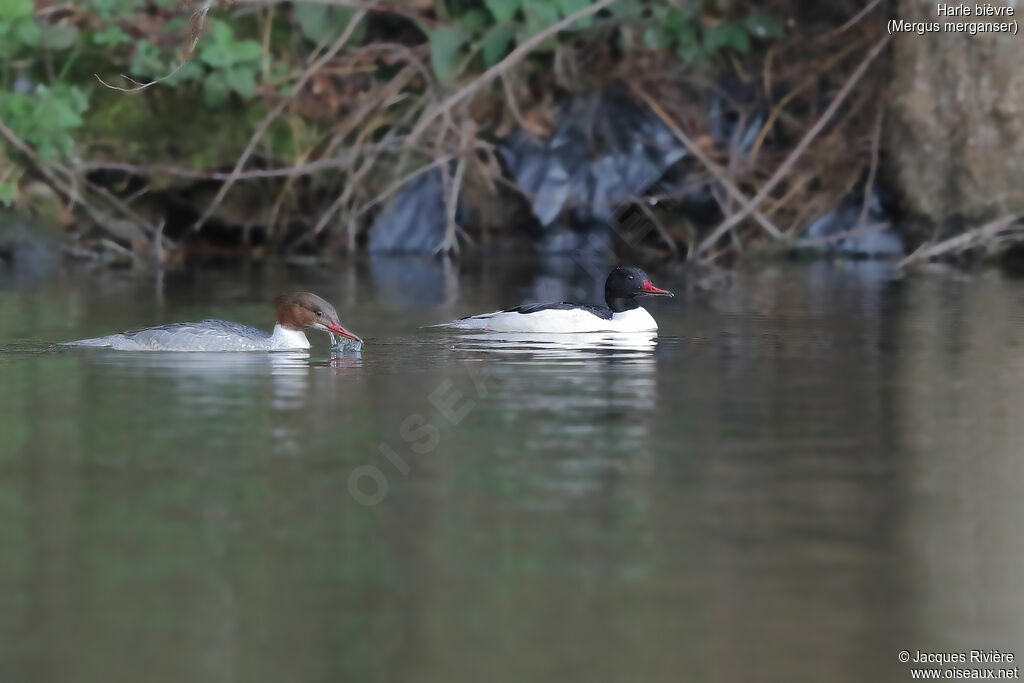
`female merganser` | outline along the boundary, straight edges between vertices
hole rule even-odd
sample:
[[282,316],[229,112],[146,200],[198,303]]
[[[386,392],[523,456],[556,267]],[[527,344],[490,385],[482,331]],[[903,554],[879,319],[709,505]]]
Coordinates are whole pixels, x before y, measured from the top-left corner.
[[568,302],[531,304],[460,319],[436,327],[497,332],[559,333],[604,332],[630,333],[635,332],[654,332],[659,328],[653,317],[634,300],[639,295],[674,296],[672,293],[654,286],[645,272],[638,268],[617,267],[609,275],[605,284],[605,297],[607,306],[593,306]]
[[130,331],[108,336],[65,343],[74,346],[107,347],[115,350],[148,351],[286,351],[309,349],[310,344],[302,330],[307,327],[328,332],[334,341],[333,334],[361,342],[359,337],[345,329],[341,324],[333,306],[320,297],[307,292],[279,295],[275,300],[277,315],[276,324],[272,334],[242,324],[220,320],[176,323]]

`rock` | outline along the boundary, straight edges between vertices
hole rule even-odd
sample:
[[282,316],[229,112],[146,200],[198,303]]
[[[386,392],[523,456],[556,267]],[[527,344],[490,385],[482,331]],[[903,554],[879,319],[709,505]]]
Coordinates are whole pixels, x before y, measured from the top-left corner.
[[686,149],[657,117],[619,95],[578,97],[564,103],[555,116],[555,131],[548,139],[541,138],[526,129],[519,129],[505,138],[499,148],[503,160],[515,183],[526,198],[544,233],[538,246],[543,251],[572,251],[585,246],[591,233],[608,233],[618,207],[641,195],[658,181],[671,166],[686,156]]
[[842,202],[838,207],[811,222],[804,231],[803,236],[797,243],[797,247],[827,254],[841,254],[853,256],[884,257],[901,257],[905,252],[902,237],[892,228],[892,223],[882,205],[877,192],[873,191],[870,196],[868,210],[864,223],[865,228],[878,225],[877,229],[863,229],[842,237],[830,239],[837,235],[854,230],[858,223],[862,209],[862,197],[856,193]]
[[20,221],[7,221],[0,219],[0,274],[10,274],[16,278],[32,280],[41,278],[50,273],[58,262],[57,252],[52,240],[42,231]]
[[[1024,212],[1024,75],[1019,38],[1009,34],[940,32],[919,40],[893,40],[891,97],[886,120],[885,146],[890,169],[909,213],[926,219],[907,236],[915,242],[951,236],[950,227],[978,225],[1000,216]],[[936,4],[930,0],[898,0],[892,15],[908,22],[935,22]]]
[[432,171],[419,175],[406,183],[389,205],[376,219],[369,230],[369,252],[398,254],[405,253],[431,254],[444,239],[447,222],[447,215],[441,171]]

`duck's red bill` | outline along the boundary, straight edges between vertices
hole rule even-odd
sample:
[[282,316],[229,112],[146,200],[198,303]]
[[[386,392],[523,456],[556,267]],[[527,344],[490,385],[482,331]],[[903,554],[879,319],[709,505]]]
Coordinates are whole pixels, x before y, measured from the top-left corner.
[[330,323],[327,328],[332,332],[339,335],[353,340],[362,342],[362,340],[356,335],[350,332],[337,323]]
[[675,296],[672,292],[665,290],[659,288],[655,286],[649,281],[645,280],[643,283],[643,292],[649,294],[669,296]]

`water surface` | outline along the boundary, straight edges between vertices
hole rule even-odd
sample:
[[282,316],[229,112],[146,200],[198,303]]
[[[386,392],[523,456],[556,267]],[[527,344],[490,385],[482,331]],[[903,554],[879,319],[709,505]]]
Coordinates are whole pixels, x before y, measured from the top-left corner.
[[[898,650],[998,648],[1024,656],[1024,456],[1024,283],[989,273],[969,276],[927,273],[907,280],[877,264],[780,266],[735,275],[730,286],[711,292],[687,289],[681,275],[653,270],[656,284],[681,292],[675,300],[647,302],[663,328],[658,339],[585,341],[493,340],[419,328],[423,325],[535,299],[593,297],[601,290],[586,268],[570,262],[465,265],[381,260],[321,271],[266,269],[168,273],[161,277],[67,274],[45,282],[0,282],[0,680],[101,682],[452,681],[849,681],[909,679]],[[273,294],[292,289],[314,290],[335,304],[345,325],[367,339],[362,355],[331,356],[326,337],[312,333],[309,354],[166,354],[52,349],[48,343],[171,321],[218,317],[269,328]]]

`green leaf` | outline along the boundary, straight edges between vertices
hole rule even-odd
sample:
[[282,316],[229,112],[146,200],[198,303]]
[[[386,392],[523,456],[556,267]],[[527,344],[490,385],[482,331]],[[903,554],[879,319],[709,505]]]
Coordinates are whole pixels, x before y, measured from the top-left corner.
[[672,36],[659,26],[650,26],[644,31],[643,39],[646,46],[655,50],[666,48],[672,43]]
[[174,72],[165,76],[162,82],[166,85],[172,87],[186,81],[193,80],[199,81],[203,78],[206,72],[202,66],[194,61],[189,61],[182,65],[175,71],[173,71],[174,66],[169,68]]
[[33,15],[34,7],[32,0],[0,0],[0,21],[12,21],[25,18],[29,18]]
[[143,39],[136,44],[135,52],[130,69],[131,73],[138,76],[153,76],[161,72],[166,67],[161,52],[157,46],[147,40]]
[[263,53],[263,49],[261,44],[252,40],[244,40],[239,42],[232,44],[229,50],[229,56],[234,64],[256,61],[262,57]]
[[42,33],[38,24],[32,19],[24,19],[17,22],[14,32],[20,43],[27,47],[35,47],[39,45]]
[[663,28],[668,32],[674,34],[679,34],[686,31],[693,31],[695,26],[695,22],[692,16],[687,12],[674,8],[667,10],[663,22]]
[[[351,19],[356,10],[348,7],[315,4],[304,2],[295,2],[292,9],[293,15],[306,39],[314,43],[319,43],[334,34],[340,35]],[[353,31],[351,38],[352,43],[361,42],[365,27],[365,22],[361,22],[359,26]]]
[[457,74],[455,73],[456,63],[460,50],[467,40],[467,36],[458,26],[440,26],[431,31],[429,37],[429,44],[433,69],[440,83],[444,85],[449,85],[453,83]]
[[237,68],[226,69],[223,75],[225,84],[232,90],[244,99],[250,99],[255,95],[256,87],[256,74],[254,69],[250,67],[235,67]]
[[73,110],[66,101],[60,100],[54,100],[49,104],[50,112],[48,112],[48,117],[56,128],[65,129],[70,129],[80,127],[84,122],[81,116]]
[[693,63],[701,60],[704,56],[695,28],[692,24],[687,24],[676,31],[676,41],[677,39],[676,53],[682,60],[688,63]]
[[212,21],[211,42],[222,46],[226,46],[234,41],[234,34],[232,28],[226,22],[219,20]]
[[481,31],[486,28],[491,24],[491,20],[484,11],[475,9],[471,9],[458,18],[458,23],[461,28],[468,33],[475,33]]
[[217,108],[223,105],[227,100],[230,92],[220,73],[212,73],[203,82],[203,99],[205,104],[211,108]]
[[313,42],[320,42],[330,29],[328,22],[328,6],[299,2],[293,5],[292,12],[293,17],[297,21],[304,36]]
[[730,47],[739,52],[747,52],[750,46],[749,38],[745,30],[735,23],[723,21],[706,29],[704,33],[704,48],[709,54],[713,54],[725,47]]
[[[518,42],[524,42],[551,26],[559,20],[558,9],[550,0],[528,0],[523,9],[526,21],[517,35]],[[552,36],[541,44],[542,48],[550,50],[556,45],[556,38]]]
[[123,44],[131,40],[129,36],[118,26],[112,25],[94,33],[92,37],[93,44],[103,46],[113,46]]
[[0,185],[0,204],[8,206],[13,202],[16,196],[17,187],[14,183],[6,182],[2,182]]
[[[592,4],[591,0],[556,0],[556,4],[561,13],[562,17],[566,17]],[[573,23],[572,28],[585,28],[591,25],[593,21],[594,15],[589,15]]]
[[498,23],[506,23],[512,20],[515,16],[520,7],[520,0],[484,0],[484,3],[494,18]]
[[500,61],[508,52],[509,45],[515,35],[515,31],[511,26],[505,25],[499,25],[494,27],[489,31],[485,35],[482,42],[482,54],[485,66],[487,69]]
[[[644,6],[641,0],[619,0],[615,2],[607,8],[616,16],[622,18],[638,18],[642,16],[644,11]],[[656,6],[653,10],[656,11],[661,8]]]

